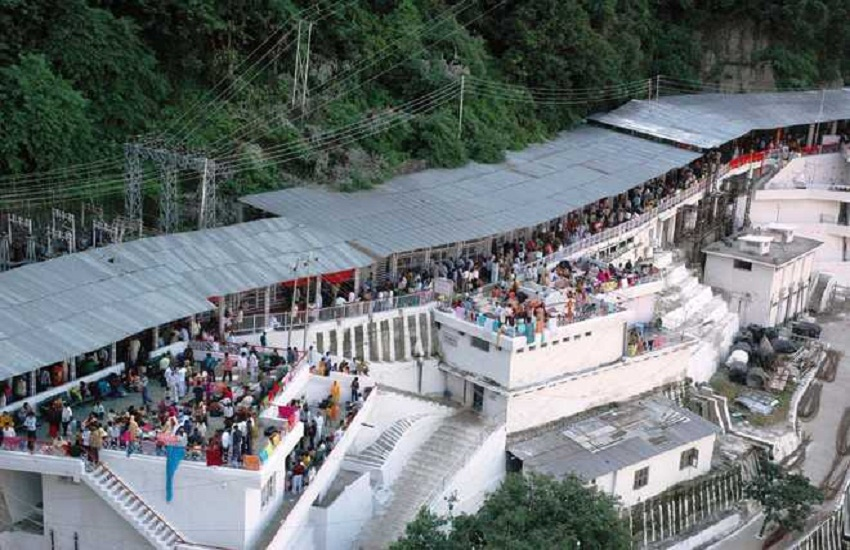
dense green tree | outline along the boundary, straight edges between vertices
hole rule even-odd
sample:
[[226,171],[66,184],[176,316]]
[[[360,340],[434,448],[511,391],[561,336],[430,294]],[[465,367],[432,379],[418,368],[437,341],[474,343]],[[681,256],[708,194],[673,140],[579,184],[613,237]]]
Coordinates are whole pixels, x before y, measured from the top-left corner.
[[416,519],[408,525],[404,536],[390,547],[394,550],[459,550],[471,548],[511,548],[519,550],[568,549],[616,550],[630,548],[629,528],[619,517],[612,498],[594,489],[586,488],[578,479],[570,477],[560,481],[545,476],[510,474],[500,488],[489,496],[477,514],[445,518],[437,517],[425,510],[421,511]]
[[51,167],[71,164],[83,160],[90,155],[94,144],[91,125],[87,116],[87,102],[71,85],[53,72],[44,57],[39,55],[25,55],[20,58],[18,64],[0,69],[0,171],[15,174],[41,170]]
[[798,531],[804,529],[806,520],[810,514],[813,505],[823,501],[823,493],[809,482],[808,478],[799,474],[792,474],[785,471],[780,465],[763,459],[760,464],[759,474],[745,486],[745,495],[761,504],[763,509],[764,519],[759,535],[763,535],[767,527],[772,524],[788,531]]
[[[401,168],[460,165],[469,160],[492,162],[502,159],[505,149],[519,148],[571,126],[590,111],[618,106],[628,94],[611,101],[586,103],[547,101],[531,88],[581,91],[603,87],[614,90],[657,74],[697,81],[705,77],[703,63],[716,29],[751,21],[768,46],[754,53],[755,60],[770,63],[780,87],[804,87],[844,81],[850,74],[850,7],[845,0],[581,0],[350,0],[0,0],[0,68],[3,72],[3,127],[12,129],[0,135],[0,174],[44,170],[91,158],[120,158],[120,145],[135,134],[150,132],[242,163],[239,177],[222,188],[235,195],[310,180],[354,189],[368,186]],[[311,140],[455,83],[461,74],[503,85],[483,94],[473,86],[467,87],[463,129],[458,137],[456,100],[432,106],[424,116],[392,125],[393,131],[360,139],[339,140],[335,149],[309,152]],[[290,109],[296,26],[300,17],[315,22],[310,60],[310,93],[306,112]],[[36,107],[54,116],[29,124]],[[504,89],[512,90],[514,102],[506,100]],[[55,90],[36,83],[55,82]]]

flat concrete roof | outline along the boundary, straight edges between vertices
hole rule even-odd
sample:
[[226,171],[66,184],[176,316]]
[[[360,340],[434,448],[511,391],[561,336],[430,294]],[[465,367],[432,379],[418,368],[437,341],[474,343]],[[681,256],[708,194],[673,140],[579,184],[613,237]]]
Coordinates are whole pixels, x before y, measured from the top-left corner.
[[588,482],[604,475],[644,461],[654,456],[703,439],[719,432],[719,427],[660,396],[623,403],[589,415],[582,414],[540,429],[534,429],[517,435],[515,441],[508,441],[508,451],[523,461],[523,469],[560,478],[572,474]]
[[[792,242],[786,244],[775,239],[770,246],[770,252],[765,255],[740,250],[737,240],[729,242],[717,241],[703,248],[702,251],[707,254],[733,258],[771,266],[781,266],[820,247],[823,243],[817,240],[795,235]],[[773,236],[768,233],[746,235],[749,236]]]

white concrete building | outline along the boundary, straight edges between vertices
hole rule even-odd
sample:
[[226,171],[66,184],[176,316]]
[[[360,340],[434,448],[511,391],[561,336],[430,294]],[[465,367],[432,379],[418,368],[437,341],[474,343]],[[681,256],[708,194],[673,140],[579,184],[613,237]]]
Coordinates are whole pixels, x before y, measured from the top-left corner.
[[560,326],[554,323],[531,343],[525,336],[508,337],[458,317],[451,311],[434,311],[442,355],[441,369],[446,372],[446,389],[452,399],[480,411],[486,416],[506,421],[508,433],[524,430],[604,404],[628,399],[650,390],[685,381],[691,349],[696,343],[694,339],[665,332],[659,339],[659,347],[634,357],[626,357],[626,337],[628,322],[635,312],[618,309],[611,313]]
[[850,218],[850,165],[842,153],[810,156],[793,159],[760,189],[756,191],[751,207],[750,218],[753,226],[765,228],[774,223],[790,224],[794,226],[796,235],[823,241],[823,245],[815,253],[815,271],[833,273],[840,283],[850,285]]
[[522,470],[561,478],[572,473],[587,484],[619,498],[623,505],[629,506],[657,495],[675,484],[695,478],[710,471],[714,445],[719,427],[663,398],[632,401],[524,432],[513,435],[508,440],[508,451]]
[[706,255],[703,282],[722,291],[730,303],[730,309],[740,315],[742,325],[754,323],[766,326],[774,326],[792,318],[805,310],[811,290],[814,255],[822,243],[818,240],[795,236],[793,227],[774,225],[772,230],[741,236],[734,241],[718,241],[703,249]]

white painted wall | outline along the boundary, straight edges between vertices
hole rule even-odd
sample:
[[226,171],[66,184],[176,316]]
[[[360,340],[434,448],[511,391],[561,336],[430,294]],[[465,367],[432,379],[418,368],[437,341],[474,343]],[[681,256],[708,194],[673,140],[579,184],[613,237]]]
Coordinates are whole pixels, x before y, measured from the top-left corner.
[[[150,544],[126,521],[84,483],[75,483],[50,475],[43,475],[45,532],[53,531],[57,549],[74,549],[74,533],[79,535],[79,549],[112,550],[119,548],[129,550],[150,550]],[[49,541],[49,536],[44,538]]]
[[[402,362],[370,362],[369,367],[369,375],[376,383],[405,391],[418,393],[418,367],[416,361],[404,361]],[[444,375],[437,367],[438,359],[425,358],[422,363],[422,395],[442,397],[446,388]]]
[[345,455],[350,449],[358,434],[363,428],[363,424],[370,421],[373,416],[374,398],[380,395],[377,389],[363,406],[351,425],[344,434],[341,440],[334,448],[328,456],[312,482],[301,495],[296,503],[279,527],[268,548],[276,550],[304,549],[313,548],[315,544],[315,524],[310,521],[312,503],[325,494],[339,471]]
[[0,549],[21,550],[49,550],[50,546],[49,537],[20,531],[6,531],[0,533]]
[[483,503],[488,494],[496,490],[504,479],[506,474],[506,441],[507,431],[504,425],[494,431],[473,454],[462,469],[457,472],[448,483],[443,493],[432,502],[430,507],[433,512],[443,515],[448,514],[448,503],[447,498],[453,495],[457,498],[453,510],[454,514],[466,513],[470,514],[476,512]]
[[[245,548],[250,538],[256,535],[252,530],[256,528],[261,511],[259,507],[259,496],[262,485],[262,474],[257,472],[217,467],[208,467],[202,463],[182,461],[174,477],[174,498],[171,503],[165,501],[165,470],[166,460],[162,457],[135,455],[127,459],[123,453],[112,451],[103,451],[100,456],[104,462],[155,510],[193,542],[237,549]],[[256,491],[257,499],[251,498],[249,492]],[[283,493],[281,484],[278,495]]]
[[[729,310],[739,313],[742,325],[753,323],[768,326],[782,323],[786,319],[791,317],[806,305],[810,288],[804,289],[802,299],[795,294],[799,283],[809,285],[814,259],[813,253],[807,253],[782,266],[775,267],[753,262],[751,271],[734,268],[734,258],[712,254],[707,254],[704,276],[704,283],[724,291],[729,302]],[[788,301],[789,288],[795,292]]]
[[529,392],[510,396],[507,405],[507,428],[509,433],[526,429],[578,413],[593,407],[616,401],[622,401],[667,384],[684,380],[687,370],[691,345],[679,345],[633,358],[629,358],[610,366],[602,367],[584,375],[566,379]]
[[38,473],[7,470],[0,470],[0,496],[5,500],[5,507],[9,514],[12,523],[18,522],[32,515],[36,505],[42,502],[43,492],[41,480],[42,476]]
[[[654,456],[649,459],[622,469],[615,472],[610,481],[606,479],[600,489],[607,491],[609,487],[613,486],[613,493],[619,497],[624,505],[629,506],[652,497],[679,483],[695,478],[708,472],[711,467],[711,461],[716,435],[712,435],[697,441]],[[680,461],[682,452],[692,448],[697,448],[699,452],[699,458],[697,467],[688,467],[680,470]],[[634,489],[635,472],[649,466],[648,484],[640,489]]]
[[355,481],[344,489],[342,493],[327,507],[320,507],[314,506],[311,510],[311,522],[314,526],[313,540],[317,549],[336,550],[350,549],[354,547],[358,535],[366,521],[371,518],[373,511],[373,501],[369,474],[363,474]]
[[[496,346],[497,338],[492,332],[447,313],[435,312],[435,318],[441,325],[437,332],[443,356],[446,363],[452,367],[493,381],[504,388],[519,388],[530,384],[541,383],[554,377],[617,361],[623,355],[625,335],[625,322],[630,316],[627,311],[587,320],[548,330],[532,344],[528,344],[523,337],[498,339],[502,349]],[[472,336],[492,342],[486,351],[472,345]],[[448,387],[454,395],[457,388]]]

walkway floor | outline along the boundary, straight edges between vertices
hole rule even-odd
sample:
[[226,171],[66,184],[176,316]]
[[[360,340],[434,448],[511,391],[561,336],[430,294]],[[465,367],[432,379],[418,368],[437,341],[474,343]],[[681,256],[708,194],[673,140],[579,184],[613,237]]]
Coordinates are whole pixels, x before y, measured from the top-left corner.
[[813,439],[807,450],[803,471],[815,485],[820,484],[829,473],[836,451],[836,442],[837,430],[845,409],[850,403],[850,339],[847,335],[850,331],[850,313],[843,312],[821,319],[823,330],[821,339],[830,343],[834,348],[844,352],[844,356],[839,364],[834,382],[828,383],[824,382],[819,410],[815,418],[811,421],[803,424],[803,431]]

